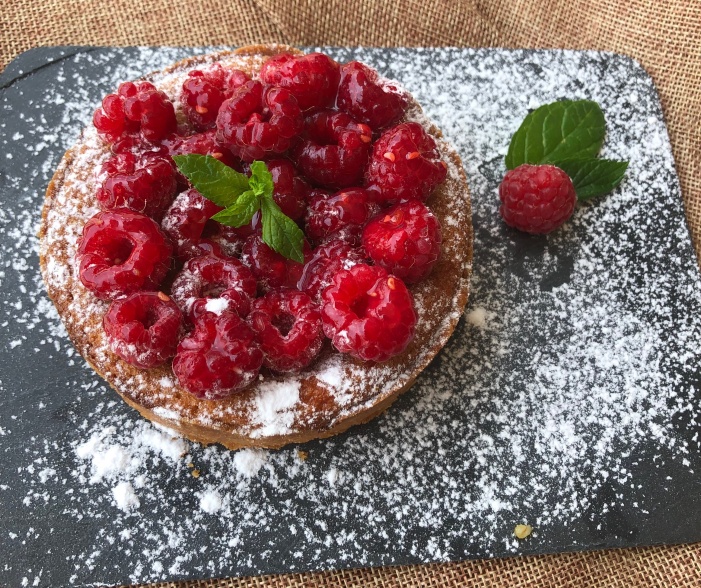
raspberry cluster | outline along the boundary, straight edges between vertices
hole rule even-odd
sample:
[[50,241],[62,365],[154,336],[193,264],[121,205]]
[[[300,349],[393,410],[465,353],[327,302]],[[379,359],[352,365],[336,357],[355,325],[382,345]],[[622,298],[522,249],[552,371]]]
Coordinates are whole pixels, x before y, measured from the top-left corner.
[[[404,351],[414,335],[417,319],[408,285],[424,280],[441,258],[441,226],[425,202],[448,173],[434,139],[416,122],[402,122],[411,97],[359,62],[340,64],[320,52],[307,55],[278,55],[265,62],[257,77],[216,63],[189,73],[175,102],[148,82],[125,83],[104,99],[94,116],[94,126],[113,154],[102,166],[95,197],[101,211],[86,223],[77,253],[81,283],[109,305],[103,327],[114,354],[143,370],[170,362],[180,385],[197,397],[214,400],[249,386],[263,369],[276,373],[299,372],[313,363],[326,343],[363,361],[382,362]],[[224,226],[210,218],[222,209],[191,187],[173,165],[171,156],[193,153],[211,156],[244,174],[253,160],[264,160],[273,178],[275,203],[305,231],[304,264],[285,258],[263,242],[259,212],[246,227]]]

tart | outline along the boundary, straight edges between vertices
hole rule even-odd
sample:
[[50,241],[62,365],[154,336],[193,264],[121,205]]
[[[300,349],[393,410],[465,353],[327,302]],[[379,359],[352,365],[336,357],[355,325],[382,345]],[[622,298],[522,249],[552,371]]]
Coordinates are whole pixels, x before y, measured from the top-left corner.
[[[40,231],[40,264],[46,287],[78,351],[130,406],[152,421],[175,430],[193,441],[227,446],[276,448],[334,435],[380,414],[410,385],[447,342],[465,308],[472,262],[472,231],[469,193],[460,158],[410,95],[361,63],[337,64],[323,54],[304,55],[292,47],[268,44],[188,58],[120,89],[105,99],[74,147],[66,153],[47,190]],[[281,255],[266,238],[264,205],[246,225],[233,227],[211,220],[223,207],[203,197],[174,166],[171,156],[195,153],[252,179],[259,161],[274,180],[276,208],[304,231],[303,264]]]

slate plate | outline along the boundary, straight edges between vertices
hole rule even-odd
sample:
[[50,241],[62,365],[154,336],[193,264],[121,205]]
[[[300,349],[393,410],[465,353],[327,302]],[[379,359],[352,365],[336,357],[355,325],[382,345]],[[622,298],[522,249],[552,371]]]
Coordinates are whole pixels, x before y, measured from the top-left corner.
[[[424,562],[700,540],[699,457],[699,367],[701,332],[701,283],[684,216],[669,143],[656,91],[642,68],[626,57],[596,52],[528,51],[450,49],[328,50],[341,60],[360,58],[406,85],[462,153],[474,199],[475,273],[468,311],[451,342],[408,394],[378,420],[334,439],[305,445],[306,461],[292,448],[277,452],[229,452],[174,440],[130,411],[76,356],[38,279],[35,232],[45,187],[64,150],[72,144],[102,96],[122,81],[161,67],[194,51],[186,49],[53,48],[32,50],[15,60],[0,77],[0,186],[1,258],[0,321],[6,335],[0,345],[0,507],[0,584],[40,586],[110,584]],[[605,110],[609,129],[604,156],[632,160],[626,180],[614,194],[581,207],[565,228],[546,238],[527,237],[505,228],[498,218],[496,193],[508,139],[530,108],[561,98],[595,98]],[[513,538],[513,527],[520,522],[532,524],[535,532],[525,542]]]

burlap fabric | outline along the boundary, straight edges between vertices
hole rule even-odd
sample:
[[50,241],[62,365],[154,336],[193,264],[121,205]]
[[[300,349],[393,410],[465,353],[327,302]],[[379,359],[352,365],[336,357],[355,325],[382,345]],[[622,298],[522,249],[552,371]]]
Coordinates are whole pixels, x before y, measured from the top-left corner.
[[[5,0],[0,11],[0,68],[25,49],[42,45],[237,45],[276,41],[296,45],[380,45],[435,46],[439,45],[594,49],[623,52],[638,59],[653,77],[661,95],[681,183],[686,212],[697,253],[701,259],[701,23],[700,0],[464,0],[455,3],[444,0],[366,0],[210,0],[203,2],[172,0]],[[525,586],[594,588],[653,587],[696,588],[701,585],[701,544],[683,546],[647,548],[444,564],[188,583],[178,587],[326,587],[330,588],[419,586],[429,588]]]

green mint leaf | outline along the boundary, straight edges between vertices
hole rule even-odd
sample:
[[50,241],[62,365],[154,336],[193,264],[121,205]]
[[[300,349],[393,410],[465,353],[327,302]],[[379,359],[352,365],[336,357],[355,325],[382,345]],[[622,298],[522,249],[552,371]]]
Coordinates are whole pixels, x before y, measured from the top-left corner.
[[611,192],[622,180],[628,165],[628,161],[623,161],[590,158],[586,159],[567,159],[551,163],[564,170],[571,178],[576,191],[578,200],[582,201]]
[[181,173],[186,176],[196,190],[209,200],[222,207],[227,207],[235,203],[237,198],[244,192],[249,190],[249,179],[246,175],[242,174],[227,166],[212,156],[196,154],[174,155],[173,159]]
[[303,246],[304,242],[304,234],[294,221],[282,213],[280,209],[271,196],[263,196],[261,200],[262,224],[262,238],[265,243],[278,253],[287,258],[302,263],[304,262]]
[[246,225],[250,223],[254,215],[260,209],[260,197],[250,189],[239,196],[235,203],[212,216],[212,219],[224,225],[237,228]]
[[265,195],[272,196],[274,188],[273,179],[266,165],[263,161],[254,161],[250,167],[251,171],[250,184],[250,189],[260,196]]
[[564,100],[541,106],[527,115],[523,122],[512,138],[505,161],[507,169],[513,169],[524,163],[533,164],[541,164],[576,158],[593,158],[597,156],[603,143],[605,134],[605,119],[600,107],[596,102],[588,100]]

